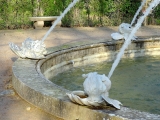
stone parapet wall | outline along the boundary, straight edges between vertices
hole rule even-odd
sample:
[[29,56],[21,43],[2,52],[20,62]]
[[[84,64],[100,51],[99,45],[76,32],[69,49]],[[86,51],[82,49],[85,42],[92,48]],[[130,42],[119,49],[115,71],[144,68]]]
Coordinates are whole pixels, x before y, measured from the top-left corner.
[[[123,41],[114,42],[116,41],[112,42],[108,42],[95,44],[90,45],[86,45],[79,47],[72,48],[60,51],[57,55],[57,52],[47,56],[47,59],[41,61],[43,61],[43,62],[40,69],[41,69],[41,71],[47,79],[49,79],[58,74],[74,67],[85,66],[85,65],[94,64],[106,61],[106,62],[113,61],[116,57],[117,54],[122,46]],[[123,58],[131,58],[149,55],[150,56],[160,55],[160,40],[159,40],[156,38],[151,38],[147,40],[146,39],[142,39],[131,43],[128,48],[125,52],[123,56]]]

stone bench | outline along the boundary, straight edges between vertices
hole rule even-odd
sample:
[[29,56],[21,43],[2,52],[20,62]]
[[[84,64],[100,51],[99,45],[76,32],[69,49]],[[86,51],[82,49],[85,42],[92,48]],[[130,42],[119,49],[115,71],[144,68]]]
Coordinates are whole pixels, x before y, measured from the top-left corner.
[[[29,17],[30,20],[34,22],[34,26],[36,29],[39,28],[43,28],[44,24],[44,21],[51,21],[53,25],[54,21],[60,16],[47,16],[45,17]],[[61,26],[61,20],[57,25],[57,26]]]

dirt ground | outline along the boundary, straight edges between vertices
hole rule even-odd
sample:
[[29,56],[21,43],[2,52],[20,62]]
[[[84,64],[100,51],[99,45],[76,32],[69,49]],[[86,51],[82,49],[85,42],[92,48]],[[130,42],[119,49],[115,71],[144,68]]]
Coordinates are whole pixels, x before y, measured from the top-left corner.
[[[25,39],[29,37],[35,40],[38,39],[40,40],[45,34],[48,30],[50,28],[44,28],[40,30],[33,29],[21,30],[0,30],[0,120],[60,120],[60,119],[53,116],[28,103],[19,96],[18,96],[16,92],[12,86],[11,80],[12,74],[12,66],[14,62],[15,61],[16,61],[18,57],[11,51],[8,45],[10,42],[14,42],[16,44],[21,45],[21,44]],[[56,46],[65,43],[73,42],[78,41],[93,41],[104,40],[111,39],[110,34],[117,31],[118,27],[103,27],[93,28],[85,27],[83,28],[55,28],[47,38],[45,41],[46,47]],[[146,26],[148,27],[143,27],[138,31],[136,35],[139,36],[145,36],[160,35],[160,26]]]

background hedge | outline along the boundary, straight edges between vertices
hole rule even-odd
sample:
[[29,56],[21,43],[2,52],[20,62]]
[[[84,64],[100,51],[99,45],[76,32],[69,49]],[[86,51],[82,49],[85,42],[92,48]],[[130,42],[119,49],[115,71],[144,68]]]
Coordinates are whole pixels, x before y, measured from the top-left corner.
[[[141,1],[142,0],[80,0],[80,2],[72,9],[70,11],[63,19],[62,22],[62,26],[66,27],[83,26],[114,26],[118,25],[123,22],[127,22],[130,23],[136,11],[140,5]],[[72,0],[0,0],[0,29],[12,29],[27,28],[32,27],[32,23],[29,19],[29,17],[36,16],[57,16],[61,14],[65,8],[69,5]],[[155,24],[159,25],[160,23],[160,7],[158,6],[149,17],[148,22],[150,24]]]

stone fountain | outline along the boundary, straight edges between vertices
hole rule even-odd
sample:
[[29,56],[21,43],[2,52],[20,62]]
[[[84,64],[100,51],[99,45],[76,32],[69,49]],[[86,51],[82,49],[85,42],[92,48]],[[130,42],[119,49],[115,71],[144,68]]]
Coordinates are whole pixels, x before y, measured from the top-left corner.
[[[37,41],[38,46],[35,41],[28,39],[23,43],[21,48],[12,43],[10,44],[10,48],[20,57],[13,65],[13,86],[20,96],[29,102],[46,111],[54,115],[66,120],[76,119],[77,120],[91,120],[124,119],[133,119],[131,118],[140,119],[153,119],[158,120],[160,116],[134,110],[124,107],[120,107],[121,103],[117,100],[110,99],[108,93],[111,86],[110,78],[119,61],[122,56],[128,58],[129,58],[147,55],[160,55],[160,41],[154,38],[154,44],[150,44],[153,40],[139,39],[135,42],[131,42],[131,40],[138,29],[141,25],[144,19],[149,13],[152,8],[158,5],[159,1],[155,0],[150,4],[150,6],[144,15],[139,18],[138,24],[129,32],[125,33],[122,35],[125,40],[125,43],[117,41],[109,41],[109,42],[86,45],[66,49],[58,51],[52,51],[46,50],[43,43],[45,39],[40,40],[42,41]],[[74,67],[82,66],[89,64],[94,64],[98,62],[107,61],[113,61],[115,58],[115,61],[108,76],[104,75],[100,75],[95,72],[93,73],[89,73],[86,75],[82,75],[85,79],[84,84],[84,91],[70,91],[63,88],[49,81],[50,77],[56,75]],[[68,6],[72,7],[79,0],[75,0]],[[42,52],[36,51],[38,47]],[[54,23],[50,30],[54,29]],[[31,51],[32,52],[29,56],[27,53]],[[33,58],[31,59],[21,59],[21,58]],[[57,21],[62,19],[62,15]],[[51,32],[47,32],[46,36],[47,35]],[[87,107],[82,106],[87,104]],[[131,43],[130,47],[127,46]],[[77,103],[81,105],[79,105],[73,103]],[[30,71],[26,73],[29,69]],[[70,100],[74,102],[70,102]],[[126,51],[125,50],[128,47]]]

